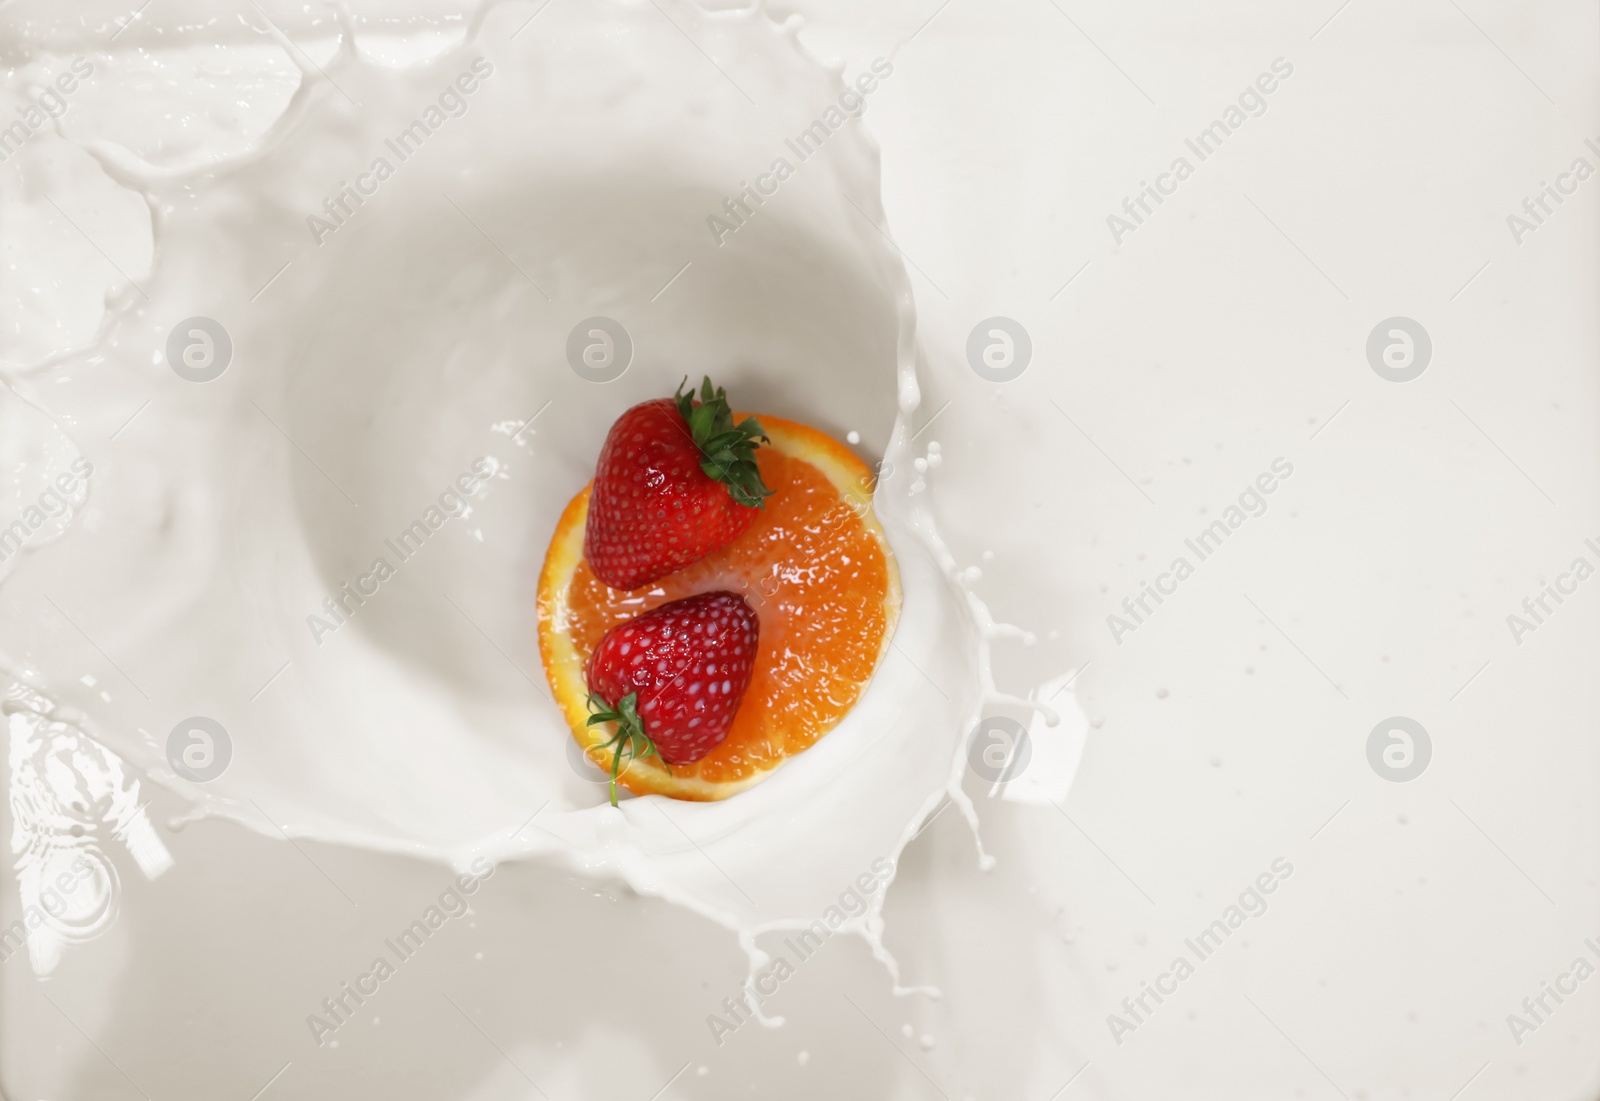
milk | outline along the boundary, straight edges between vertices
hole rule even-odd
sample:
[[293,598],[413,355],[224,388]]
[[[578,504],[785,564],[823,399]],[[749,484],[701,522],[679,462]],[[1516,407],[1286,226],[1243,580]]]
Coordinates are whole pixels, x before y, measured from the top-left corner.
[[[300,72],[283,114],[250,148],[167,158],[93,138],[76,170],[145,200],[154,254],[147,271],[116,270],[103,318],[85,339],[7,377],[18,386],[18,498],[36,492],[29,477],[81,458],[94,467],[85,500],[21,554],[5,583],[39,621],[0,634],[7,672],[36,695],[33,708],[194,803],[186,819],[223,815],[260,832],[433,858],[462,870],[475,861],[554,861],[677,903],[736,932],[756,973],[767,960],[756,935],[809,924],[867,867],[894,866],[908,840],[947,798],[977,827],[961,783],[976,722],[996,705],[1038,710],[1041,735],[1064,712],[1080,734],[1054,766],[1059,798],[1083,743],[1070,690],[1036,703],[997,690],[990,651],[1032,638],[995,621],[973,589],[982,572],[953,558],[934,520],[942,448],[921,397],[927,371],[910,285],[879,198],[876,147],[858,117],[895,70],[886,57],[847,73],[819,66],[768,14],[605,4],[550,35],[521,32],[522,10],[484,8],[458,43],[418,63],[360,56],[347,35],[333,51],[287,50]],[[612,809],[580,763],[538,666],[534,579],[560,509],[589,476],[604,431],[620,411],[705,372],[745,409],[778,413],[845,437],[880,474],[874,504],[896,556],[906,597],[892,646],[862,698],[835,730],[753,790],[714,805],[638,797]],[[727,65],[671,66],[672,81],[650,80],[687,33]],[[886,963],[879,891],[848,922]],[[596,317],[621,327],[603,351],[582,359]],[[174,743],[205,759],[192,776],[172,764]],[[19,196],[18,214],[45,217],[42,196]],[[594,364],[622,372],[595,382]],[[225,729],[221,745],[198,718]]]

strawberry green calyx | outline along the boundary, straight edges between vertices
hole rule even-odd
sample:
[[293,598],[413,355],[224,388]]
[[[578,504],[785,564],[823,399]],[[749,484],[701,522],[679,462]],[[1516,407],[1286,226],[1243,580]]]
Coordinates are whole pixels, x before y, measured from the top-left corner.
[[736,425],[723,388],[714,388],[708,376],[704,376],[697,405],[692,387],[685,393],[681,382],[675,398],[679,411],[689,424],[694,443],[701,452],[701,470],[710,477],[727,485],[734,501],[747,507],[764,508],[764,499],[773,492],[763,483],[755,457],[757,440],[770,442],[759,422],[748,417]]
[[599,695],[591,693],[588,698],[588,706],[591,712],[586,725],[591,726],[607,722],[616,723],[615,734],[602,748],[611,749],[613,758],[611,769],[610,804],[617,807],[617,777],[625,768],[624,760],[629,761],[658,754],[653,742],[645,732],[643,722],[637,711],[637,693],[630,693],[622,697],[614,708]]

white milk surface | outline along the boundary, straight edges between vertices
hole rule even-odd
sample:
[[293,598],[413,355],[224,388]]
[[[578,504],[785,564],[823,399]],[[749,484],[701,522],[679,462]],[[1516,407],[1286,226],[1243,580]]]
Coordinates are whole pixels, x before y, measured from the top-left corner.
[[[1595,803],[1596,512],[1595,14],[1587,9],[1152,7],[1109,13],[1054,2],[703,11],[680,1],[507,3],[471,15],[154,3],[148,9],[0,7],[1,115],[23,121],[0,168],[0,522],[24,525],[0,572],[14,882],[0,916],[32,931],[0,961],[0,1087],[8,1097],[655,1098],[1593,1097],[1600,1004]],[[630,798],[617,810],[573,755],[539,668],[532,594],[548,535],[618,411],[708,370],[744,407],[818,424],[884,467],[876,501],[906,587],[894,648],[844,724],[756,789],[717,805]],[[569,365],[568,334],[596,315],[621,321],[633,351],[620,378],[596,384]],[[1028,726],[1028,753],[997,781],[970,743],[980,718]],[[385,543],[433,510],[439,523],[404,562]],[[801,157],[793,141],[833,110],[820,151]]]

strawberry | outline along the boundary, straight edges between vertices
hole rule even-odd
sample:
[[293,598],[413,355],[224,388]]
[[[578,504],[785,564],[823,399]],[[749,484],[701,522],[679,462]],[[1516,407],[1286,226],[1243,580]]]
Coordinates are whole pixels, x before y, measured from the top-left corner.
[[759,619],[742,597],[728,591],[712,591],[665,603],[604,633],[590,658],[586,675],[589,692],[590,724],[615,723],[615,734],[606,747],[613,751],[611,804],[616,805],[616,778],[628,759],[657,755],[668,765],[694,763],[707,755],[726,737],[751,679],[758,647]]
[[763,484],[755,459],[756,440],[767,440],[759,423],[750,417],[735,425],[722,387],[714,390],[708,377],[703,380],[699,401],[681,389],[674,398],[645,402],[626,411],[612,426],[601,449],[588,507],[584,555],[595,575],[613,589],[632,590],[684,568],[733,541],[750,525],[771,491]]

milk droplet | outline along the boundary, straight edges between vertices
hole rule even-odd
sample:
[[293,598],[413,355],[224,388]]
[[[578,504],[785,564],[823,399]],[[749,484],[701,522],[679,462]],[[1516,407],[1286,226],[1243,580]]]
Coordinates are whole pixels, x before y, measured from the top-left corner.
[[907,1023],[902,1026],[902,1034],[907,1038],[913,1037],[914,1033],[914,1027],[909,1023]]
[[797,1060],[798,1064],[804,1066],[810,1060],[809,1052],[802,1050],[797,1055]]
[[846,438],[848,443],[852,445],[858,445],[861,441],[861,437],[859,432],[851,429],[847,434]]
[[928,460],[918,457],[913,462],[913,467],[919,474],[924,473],[928,470]]
[[981,557],[982,561],[987,562],[993,561],[995,557],[993,550],[985,550],[981,552]]
[[1157,698],[1162,699],[1168,698],[1169,693],[1166,688],[1162,687],[1157,689],[1156,694]]
[[697,1076],[704,1077],[710,1072],[708,1066],[702,1065],[697,1068],[696,1072]]
[[922,1034],[919,1039],[919,1044],[924,1051],[931,1050],[935,1045],[935,1040],[933,1036],[929,1034]]
[[1095,729],[1099,729],[1103,727],[1105,720],[1103,716],[1094,716],[1090,721],[1091,727]]

